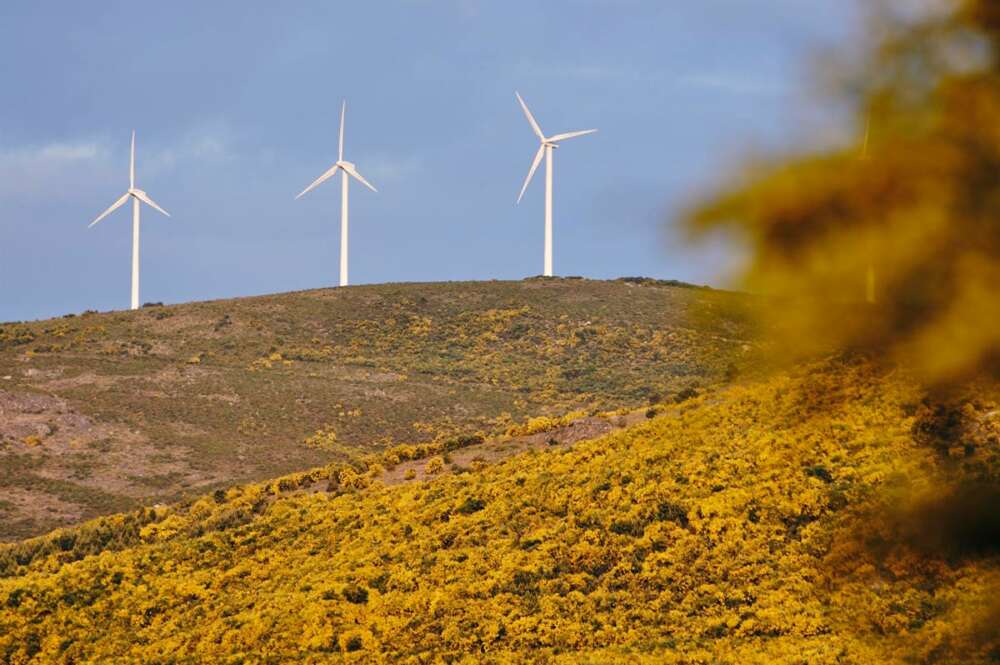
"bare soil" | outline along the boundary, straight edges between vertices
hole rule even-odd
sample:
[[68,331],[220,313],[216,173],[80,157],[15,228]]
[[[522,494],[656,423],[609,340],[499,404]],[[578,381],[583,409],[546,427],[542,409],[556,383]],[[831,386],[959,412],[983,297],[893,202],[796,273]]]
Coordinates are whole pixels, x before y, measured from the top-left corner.
[[420,482],[472,467],[475,463],[492,464],[531,450],[558,449],[570,447],[579,442],[600,437],[612,431],[626,427],[644,418],[643,413],[633,413],[628,415],[609,418],[589,417],[578,419],[565,426],[536,434],[513,437],[498,437],[448,453],[449,463],[439,472],[432,474],[427,473],[427,459],[407,461],[397,465],[380,476],[378,480],[387,485],[396,485],[408,482]]

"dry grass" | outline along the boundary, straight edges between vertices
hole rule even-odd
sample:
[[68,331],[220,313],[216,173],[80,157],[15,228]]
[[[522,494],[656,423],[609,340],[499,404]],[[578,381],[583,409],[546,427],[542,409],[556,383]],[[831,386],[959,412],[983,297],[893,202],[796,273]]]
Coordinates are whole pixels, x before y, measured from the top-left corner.
[[[398,284],[329,289],[0,325],[0,378],[12,404],[43,400],[41,411],[0,418],[0,493],[12,487],[30,488],[72,507],[47,514],[14,506],[0,513],[0,540],[12,540],[139,503],[164,502],[375,452],[396,444],[427,441],[444,434],[482,432],[488,435],[529,417],[645,405],[692,386],[703,386],[723,379],[729,366],[748,367],[754,354],[742,296],[655,282],[534,279],[517,282]],[[305,438],[327,425],[337,430],[336,445],[320,449],[304,445]],[[36,435],[41,443],[28,449],[22,437]]]

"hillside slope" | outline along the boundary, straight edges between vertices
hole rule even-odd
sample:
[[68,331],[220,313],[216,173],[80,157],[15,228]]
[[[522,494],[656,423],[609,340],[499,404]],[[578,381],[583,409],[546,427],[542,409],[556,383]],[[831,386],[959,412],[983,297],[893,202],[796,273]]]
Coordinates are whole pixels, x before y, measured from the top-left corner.
[[986,663],[996,656],[1000,563],[995,544],[937,552],[921,550],[928,533],[907,541],[903,522],[891,516],[928,488],[965,480],[996,483],[1000,476],[1000,424],[995,403],[983,397],[962,412],[977,427],[957,454],[936,447],[925,436],[934,417],[905,379],[856,364],[820,366],[666,408],[654,419],[570,448],[529,453],[471,472],[387,487],[342,469],[334,472],[327,492],[302,492],[295,481],[235,488],[182,507],[147,511],[105,521],[102,528],[132,545],[73,562],[83,530],[53,534],[46,555],[26,544],[0,550],[9,577],[0,580],[0,657],[10,662],[150,662],[214,661],[405,663],[455,662],[658,663]]
[[[575,279],[531,279],[526,281],[362,286],[78,316],[31,323],[0,325],[0,541],[23,537],[86,518],[244,482],[260,480],[408,442],[424,441],[448,434],[495,431],[530,416],[643,404],[689,387],[718,381],[730,365],[744,366],[752,355],[744,296],[649,281],[604,282]],[[304,439],[323,428],[320,447],[305,446]]]

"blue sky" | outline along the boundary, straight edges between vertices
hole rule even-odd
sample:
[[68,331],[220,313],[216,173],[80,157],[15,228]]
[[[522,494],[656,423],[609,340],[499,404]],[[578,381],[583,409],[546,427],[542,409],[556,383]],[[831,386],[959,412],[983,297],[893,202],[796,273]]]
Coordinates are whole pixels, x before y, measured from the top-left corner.
[[816,49],[846,48],[856,28],[851,4],[840,0],[568,0],[539,2],[458,0],[345,3],[328,1],[98,2],[7,0],[0,5],[0,285],[0,320],[33,319],[89,309],[121,309],[129,304],[130,216],[124,208],[90,230],[87,224],[127,189],[129,132],[138,130],[138,185],[173,214],[170,220],[144,208],[142,246],[142,301],[177,302],[332,286],[338,275],[339,187],[331,181],[297,202],[292,198],[335,161],[339,104],[348,99],[346,155],[379,190],[378,195],[356,186],[351,189],[351,283],[520,278],[542,272],[543,184],[540,171],[519,206],[514,203],[537,144],[513,96],[519,90],[548,134],[597,126],[599,134],[567,142],[555,158],[555,273],[602,278],[639,274],[719,285],[733,258],[721,242],[693,249],[669,231],[678,208],[731,171],[749,151],[775,149],[818,129],[804,94]]

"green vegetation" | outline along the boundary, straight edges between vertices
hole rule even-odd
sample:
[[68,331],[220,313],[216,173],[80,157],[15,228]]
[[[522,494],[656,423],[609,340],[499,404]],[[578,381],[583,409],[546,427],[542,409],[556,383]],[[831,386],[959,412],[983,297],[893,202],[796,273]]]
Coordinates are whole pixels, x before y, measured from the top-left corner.
[[[337,465],[259,485],[231,488],[185,504],[115,516],[0,549],[0,659],[10,663],[118,661],[161,662],[266,660],[274,662],[430,663],[434,662],[589,663],[988,663],[1000,650],[995,631],[1000,609],[990,591],[1000,577],[1000,523],[974,535],[950,524],[964,495],[939,491],[942,478],[995,487],[1000,479],[1000,432],[995,389],[942,411],[922,401],[920,388],[901,374],[855,362],[809,365],[797,372],[658,407],[656,415],[624,430],[564,449],[547,448],[479,469],[386,487],[366,467]],[[943,445],[955,430],[962,430],[961,449]],[[995,501],[1000,495],[986,488],[970,498]]]
[[0,511],[0,539],[20,538],[116,510],[194,496],[238,483],[262,480],[336,461],[352,460],[399,445],[463,435],[498,433],[530,418],[640,406],[721,381],[752,365],[756,347],[745,296],[651,280],[612,281],[532,279],[519,282],[420,284],[366,286],[171,306],[150,306],[134,312],[91,313],[48,321],[0,325],[0,378],[0,405],[9,416],[0,425],[0,492],[17,493],[13,508]]

